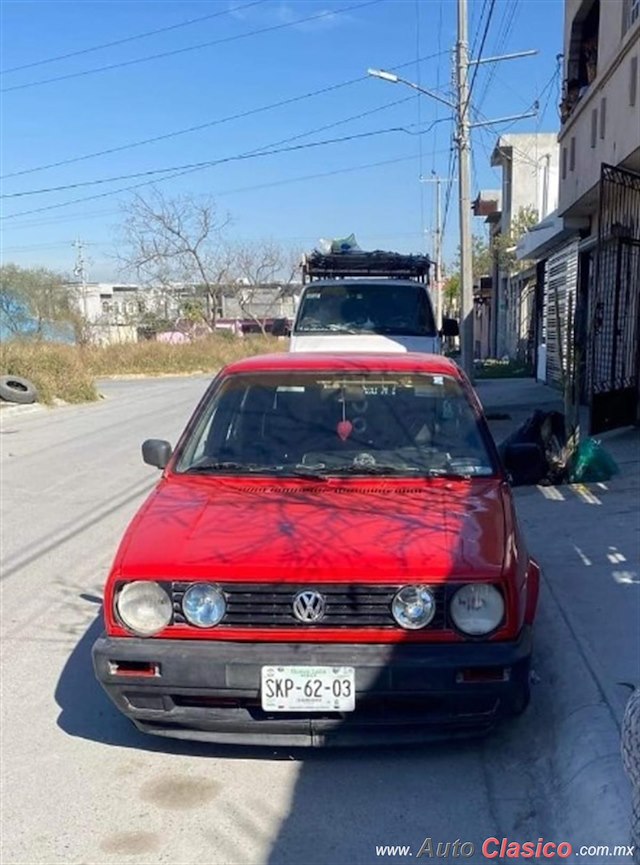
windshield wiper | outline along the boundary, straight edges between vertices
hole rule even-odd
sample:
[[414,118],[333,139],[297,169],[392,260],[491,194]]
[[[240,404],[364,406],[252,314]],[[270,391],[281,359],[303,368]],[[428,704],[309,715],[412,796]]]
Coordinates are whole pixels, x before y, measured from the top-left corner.
[[185,473],[199,473],[234,472],[259,473],[273,471],[281,467],[247,463],[241,463],[233,461],[223,461],[205,460],[188,468]]
[[206,460],[187,469],[185,473],[223,473],[228,472],[236,474],[274,474],[291,476],[316,480],[326,480],[325,475],[318,472],[313,469],[299,466],[289,467],[282,465],[270,465],[250,463],[241,463],[233,461],[212,461]]
[[358,334],[362,332],[361,330],[350,326],[332,323],[330,324],[320,324],[316,326],[301,326],[297,329],[299,333],[333,333]]
[[333,474],[341,474],[345,473],[350,474],[373,475],[403,474],[407,472],[414,473],[420,470],[410,466],[402,466],[381,464],[371,465],[361,465],[353,464],[345,466],[327,469],[327,472]]
[[379,326],[374,329],[374,333],[390,335],[432,338],[436,335],[422,331],[418,331],[414,328],[398,326],[399,327],[389,326]]

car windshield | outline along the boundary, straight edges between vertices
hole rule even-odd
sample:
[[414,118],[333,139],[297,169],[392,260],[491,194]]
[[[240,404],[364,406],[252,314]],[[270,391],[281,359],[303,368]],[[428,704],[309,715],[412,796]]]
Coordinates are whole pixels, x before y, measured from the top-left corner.
[[449,476],[488,476],[496,472],[481,427],[463,389],[455,378],[445,375],[393,373],[288,372],[228,376],[217,386],[179,451],[176,466],[178,472],[213,474],[275,474],[325,477],[330,475]]
[[418,284],[399,285],[361,282],[355,283],[342,283],[334,285],[310,285],[303,294],[295,328],[297,333],[378,333],[394,335],[425,336],[436,336],[436,330],[432,311],[425,286]]

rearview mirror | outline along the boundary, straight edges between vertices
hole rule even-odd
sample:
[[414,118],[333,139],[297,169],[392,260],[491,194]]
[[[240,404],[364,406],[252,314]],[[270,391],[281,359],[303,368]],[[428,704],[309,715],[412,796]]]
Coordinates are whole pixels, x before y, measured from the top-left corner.
[[144,462],[159,469],[164,469],[167,465],[172,455],[172,445],[167,441],[154,439],[150,439],[143,442],[142,447],[142,456]]
[[441,332],[442,336],[447,337],[455,337],[459,336],[459,327],[458,323],[456,319],[448,318],[444,318],[442,324],[442,328]]

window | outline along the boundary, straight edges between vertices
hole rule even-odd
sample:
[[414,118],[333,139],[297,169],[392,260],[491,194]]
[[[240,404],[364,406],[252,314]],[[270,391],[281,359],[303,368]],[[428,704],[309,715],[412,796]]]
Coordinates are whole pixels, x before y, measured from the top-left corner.
[[629,105],[632,107],[636,105],[638,78],[638,55],[631,57],[630,64],[629,97]]
[[575,168],[575,136],[572,136],[570,142],[570,150],[569,167],[571,172],[573,172]]
[[598,119],[598,113],[597,108],[593,108],[591,115],[591,148],[595,148],[597,139]]
[[640,17],[640,0],[624,0],[623,7],[623,21],[622,32],[623,36],[631,26],[637,22]]
[[207,399],[198,422],[178,453],[177,471],[207,474],[294,474],[364,475],[381,474],[418,477],[428,475],[491,476],[495,471],[483,430],[459,382],[446,374],[349,372],[330,370],[321,372],[284,371],[228,376]]
[[600,105],[600,138],[603,139],[605,138],[606,128],[606,98],[602,97]]
[[359,280],[345,284],[317,286],[312,283],[304,291],[295,327],[295,333],[371,333],[414,336],[436,336],[436,329],[426,289],[423,285],[392,286]]
[[562,179],[566,179],[567,173],[567,148],[563,146],[562,153]]

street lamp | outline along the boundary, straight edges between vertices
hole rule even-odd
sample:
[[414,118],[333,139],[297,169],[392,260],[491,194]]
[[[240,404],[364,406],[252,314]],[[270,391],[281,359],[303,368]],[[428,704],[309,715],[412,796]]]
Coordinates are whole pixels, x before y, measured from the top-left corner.
[[391,83],[401,83],[442,103],[455,111],[457,110],[457,105],[436,93],[388,71],[374,68],[369,68],[367,71],[370,76],[378,78]]
[[367,71],[369,75],[375,77],[388,81],[392,83],[398,83],[400,80],[399,76],[384,70],[369,68]]
[[[455,103],[417,84],[385,70],[369,69],[368,75],[393,83],[401,83],[447,106],[452,111],[457,122],[457,144],[459,160],[459,201],[460,223],[461,292],[461,319],[460,326],[461,348],[461,366],[469,378],[473,381],[473,296],[471,246],[471,214],[469,166],[470,145],[469,136],[469,101],[467,79],[466,30],[461,38],[458,54],[458,101]],[[459,0],[459,4],[464,5],[464,0]]]

